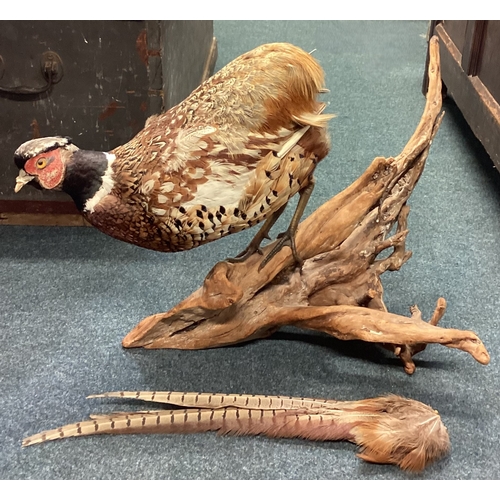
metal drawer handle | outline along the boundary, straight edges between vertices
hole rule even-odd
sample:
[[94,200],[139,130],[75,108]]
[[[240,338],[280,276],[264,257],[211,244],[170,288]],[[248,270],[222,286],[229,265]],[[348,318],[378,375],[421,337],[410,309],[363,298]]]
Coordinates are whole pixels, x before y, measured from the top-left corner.
[[[0,92],[9,94],[20,95],[35,95],[44,93],[50,90],[54,84],[58,83],[62,79],[63,73],[63,66],[62,61],[59,55],[52,51],[47,51],[42,54],[40,62],[41,72],[47,83],[43,87],[35,88],[22,86],[12,87],[4,87],[0,86]],[[4,70],[4,64],[3,59],[0,55],[0,80],[3,76]]]

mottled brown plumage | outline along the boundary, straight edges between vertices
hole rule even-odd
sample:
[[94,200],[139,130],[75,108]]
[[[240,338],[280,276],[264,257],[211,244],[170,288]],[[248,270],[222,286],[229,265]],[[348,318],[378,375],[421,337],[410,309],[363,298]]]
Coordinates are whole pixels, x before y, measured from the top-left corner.
[[[150,249],[169,252],[186,250],[252,226],[280,212],[293,195],[307,192],[316,164],[328,154],[329,146],[326,124],[332,116],[323,114],[324,105],[316,100],[324,85],[323,71],[314,58],[302,50],[287,43],[275,43],[261,46],[237,58],[201,85],[185,100],[165,113],[148,118],[143,130],[127,143],[94,161],[100,184],[76,176],[75,171],[88,172],[85,153],[58,138],[45,138],[25,143],[16,152],[16,162],[27,171],[21,171],[16,189],[33,179],[38,180],[42,187],[66,190],[72,195],[89,222],[110,236]],[[55,172],[50,179],[55,179],[59,164],[66,180],[54,186],[44,179],[35,162],[49,155],[49,169]],[[78,183],[89,183],[86,198],[77,190]],[[62,149],[66,158],[50,158]],[[250,249],[255,252],[260,241]]]

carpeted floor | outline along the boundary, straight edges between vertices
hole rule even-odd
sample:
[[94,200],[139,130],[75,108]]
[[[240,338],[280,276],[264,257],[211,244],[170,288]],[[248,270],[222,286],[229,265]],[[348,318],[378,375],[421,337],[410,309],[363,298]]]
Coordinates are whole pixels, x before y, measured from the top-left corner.
[[[144,316],[169,309],[198,286],[215,262],[239,252],[253,235],[247,231],[186,253],[168,255],[151,252],[111,239],[92,228],[45,228],[0,226],[1,355],[0,479],[401,479],[411,477],[427,479],[500,479],[499,324],[500,284],[500,176],[452,102],[446,101],[446,116],[433,144],[424,174],[410,200],[408,247],[414,255],[400,272],[383,276],[389,310],[406,315],[411,304],[417,303],[427,319],[440,295],[450,303],[441,325],[473,330],[482,338],[493,359],[488,366],[479,365],[467,353],[432,345],[417,357],[417,372],[411,377],[405,374],[398,360],[378,347],[357,342],[342,342],[322,335],[286,328],[272,338],[235,347],[202,351],[163,351],[123,350],[120,339]],[[136,389],[280,394],[337,399],[359,399],[391,392],[420,400],[438,409],[451,437],[452,453],[417,476],[410,476],[394,467],[370,465],[356,458],[354,444],[339,442],[317,443],[299,440],[276,440],[259,437],[220,437],[213,433],[190,435],[101,436],[67,440],[21,449],[22,437],[96,414],[129,407],[113,401],[85,400],[86,395],[103,391]],[[317,186],[307,210],[307,215],[358,177],[375,157],[397,155],[417,125],[425,102],[421,90],[426,44],[427,22],[252,22],[222,21],[214,23],[219,45],[218,69],[245,51],[265,42],[288,41],[312,51],[326,71],[331,111],[338,115],[331,125],[333,151],[317,168]],[[283,216],[276,231],[284,229],[289,217]]]

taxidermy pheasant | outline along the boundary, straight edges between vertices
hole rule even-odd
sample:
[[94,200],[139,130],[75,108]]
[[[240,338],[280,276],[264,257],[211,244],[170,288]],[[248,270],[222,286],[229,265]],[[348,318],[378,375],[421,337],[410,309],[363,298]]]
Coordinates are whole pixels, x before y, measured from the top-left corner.
[[330,151],[326,125],[333,115],[322,114],[326,104],[316,101],[317,94],[323,91],[324,72],[313,57],[299,48],[285,43],[274,43],[261,46],[237,58],[197,88],[182,102],[165,113],[149,117],[144,128],[131,141],[109,152],[82,151],[67,137],[46,137],[28,141],[17,149],[14,157],[20,172],[16,180],[16,193],[28,182],[35,181],[43,188],[62,190],[69,194],[87,221],[109,236],[146,248],[166,252],[184,251],[266,221],[245,251],[234,260],[243,260],[260,249],[260,245],[292,196],[300,194],[299,203],[287,231],[281,235],[273,253],[268,255],[266,262],[285,245],[290,245],[296,259],[300,263],[294,244],[294,234],[314,184],[313,175],[316,165]]

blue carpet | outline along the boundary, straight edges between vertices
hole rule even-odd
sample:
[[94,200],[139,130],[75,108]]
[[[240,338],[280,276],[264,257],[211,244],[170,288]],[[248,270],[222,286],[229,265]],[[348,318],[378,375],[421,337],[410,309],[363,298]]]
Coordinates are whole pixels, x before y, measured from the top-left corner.
[[[481,366],[463,352],[432,345],[417,357],[417,372],[407,377],[398,360],[374,345],[343,341],[286,327],[273,338],[232,347],[202,351],[165,351],[123,350],[121,338],[143,317],[172,307],[200,285],[205,275],[217,261],[240,252],[253,235],[250,230],[189,252],[167,255],[144,250],[106,237],[93,228],[45,228],[0,226],[1,355],[0,479],[399,479],[411,477],[393,466],[370,465],[357,459],[351,443],[317,443],[299,440],[276,440],[259,437],[220,437],[212,433],[180,436],[102,436],[67,440],[21,449],[22,437],[87,417],[90,412],[103,413],[128,407],[115,401],[85,400],[87,394],[111,390],[165,390],[281,394],[337,399],[359,399],[391,392],[423,401],[438,409],[451,437],[451,454],[416,477],[426,479],[500,479],[499,363],[500,245],[500,176],[452,102],[445,101],[446,116],[433,144],[424,174],[410,200],[408,248],[415,254],[400,272],[384,275],[386,305],[395,313],[408,314],[408,307],[416,302],[428,319],[438,297],[444,296],[450,305],[440,325],[477,331],[493,358],[489,366]],[[325,69],[330,103],[329,111],[338,114],[331,126],[333,151],[317,168],[317,186],[307,209],[307,215],[358,177],[375,157],[397,155],[415,129],[425,103],[421,90],[426,48],[427,22],[298,22],[250,22],[216,21],[214,30],[219,43],[217,70],[241,53],[265,42],[288,41],[312,51]],[[287,215],[279,220],[277,231],[286,228]]]

